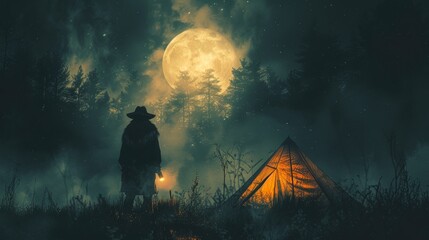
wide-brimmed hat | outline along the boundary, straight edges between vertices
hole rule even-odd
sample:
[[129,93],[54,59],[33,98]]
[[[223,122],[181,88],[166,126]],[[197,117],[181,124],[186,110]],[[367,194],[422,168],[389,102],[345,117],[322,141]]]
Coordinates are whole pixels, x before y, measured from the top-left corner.
[[146,107],[142,106],[137,106],[134,112],[128,113],[127,116],[132,119],[140,118],[147,119],[151,119],[155,117],[157,115],[152,114],[147,112]]

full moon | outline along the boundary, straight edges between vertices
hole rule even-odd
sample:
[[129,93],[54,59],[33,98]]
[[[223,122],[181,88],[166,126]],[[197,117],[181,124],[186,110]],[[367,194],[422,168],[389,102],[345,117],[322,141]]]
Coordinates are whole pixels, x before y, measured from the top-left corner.
[[232,75],[232,69],[239,66],[240,62],[234,47],[230,41],[223,35],[211,29],[199,28],[194,28],[185,31],[174,37],[168,45],[163,55],[162,66],[164,75],[167,81],[172,88],[176,87],[179,80],[179,75],[181,71],[187,71],[192,79],[195,79],[196,83],[201,80],[202,73],[208,69],[213,69],[214,76],[220,81],[220,86],[223,92],[228,88]]

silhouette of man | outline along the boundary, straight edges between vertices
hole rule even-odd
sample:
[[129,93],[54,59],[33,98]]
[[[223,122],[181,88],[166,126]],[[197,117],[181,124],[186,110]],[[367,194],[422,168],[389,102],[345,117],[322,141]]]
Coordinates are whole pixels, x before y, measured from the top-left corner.
[[125,195],[124,207],[126,211],[131,211],[133,207],[133,203],[136,195],[143,195],[144,201],[143,203],[145,211],[152,211],[152,196],[156,193],[155,178],[155,173],[160,173],[161,153],[158,140],[159,133],[155,125],[149,121],[156,115],[148,113],[144,106],[141,107],[137,106],[134,112],[126,114],[132,120],[125,129],[122,138],[122,145],[120,153],[119,162],[122,173],[121,179],[122,181],[121,190]]

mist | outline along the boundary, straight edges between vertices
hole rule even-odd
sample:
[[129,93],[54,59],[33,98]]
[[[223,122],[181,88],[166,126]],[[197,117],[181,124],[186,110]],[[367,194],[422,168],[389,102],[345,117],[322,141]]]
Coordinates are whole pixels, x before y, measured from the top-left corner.
[[[389,150],[389,140],[394,135],[399,149],[406,159],[409,176],[419,180],[424,188],[428,188],[429,133],[426,126],[429,119],[427,108],[429,35],[427,31],[428,5],[425,1],[362,1],[358,4],[347,1],[334,1],[330,4],[313,1],[302,2],[266,1],[224,1],[219,3],[185,0],[159,3],[144,1],[122,3],[98,0],[94,1],[6,1],[1,3],[0,50],[1,74],[0,107],[0,185],[7,185],[14,176],[18,176],[17,203],[24,205],[42,202],[48,190],[59,204],[64,204],[74,196],[82,195],[87,201],[95,201],[100,194],[114,201],[120,197],[120,170],[118,162],[122,131],[130,120],[125,115],[143,104],[158,117],[152,121],[158,126],[166,183],[157,182],[160,197],[188,188],[196,177],[212,193],[222,186],[222,169],[214,154],[217,145],[226,150],[239,145],[251,164],[267,159],[288,136],[326,173],[339,183],[347,186],[352,180],[363,181],[365,163],[369,165],[368,182],[375,185],[381,178],[384,184],[390,184],[394,173]],[[189,111],[171,102],[176,92],[165,81],[162,70],[163,51],[172,39],[186,29],[198,27],[216,30],[231,40],[243,64],[233,71],[230,88],[212,103],[216,111],[207,118],[203,103],[189,103]],[[249,177],[257,168],[256,164],[245,176]],[[240,82],[240,72],[247,80]]]

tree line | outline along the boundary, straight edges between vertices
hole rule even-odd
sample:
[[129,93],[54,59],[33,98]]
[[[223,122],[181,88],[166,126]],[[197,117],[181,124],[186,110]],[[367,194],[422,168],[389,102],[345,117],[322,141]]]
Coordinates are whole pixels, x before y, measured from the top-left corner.
[[[148,108],[156,113],[158,123],[178,123],[189,130],[196,140],[207,143],[221,125],[236,124],[263,115],[282,120],[288,118],[282,113],[285,108],[311,118],[326,108],[339,134],[345,134],[348,120],[346,100],[351,97],[353,89],[372,89],[387,99],[402,99],[403,105],[398,106],[410,116],[419,115],[420,100],[424,95],[422,91],[427,84],[423,76],[429,50],[428,24],[415,3],[399,0],[380,4],[368,18],[362,21],[351,41],[340,41],[337,36],[320,31],[313,27],[308,29],[295,56],[297,65],[289,73],[287,77],[278,77],[272,69],[259,63],[257,58],[242,60],[240,66],[233,70],[233,76],[227,91],[223,93],[212,69],[207,69],[197,82],[186,72],[179,72],[179,82],[168,99],[160,99]],[[119,94],[112,93],[110,85],[117,76],[108,75],[102,70],[95,69],[87,73],[80,67],[76,73],[71,74],[65,61],[65,52],[60,42],[53,46],[51,51],[33,51],[29,42],[18,44],[10,41],[11,31],[3,31],[2,53],[0,99],[0,141],[5,145],[29,151],[53,153],[63,146],[70,145],[80,149],[90,148],[98,144],[109,144],[112,132],[119,132],[125,112],[142,103],[135,100],[136,95],[144,96],[149,81],[147,76],[141,76],[134,70],[124,70],[126,83]],[[59,37],[58,42],[64,41]]]

